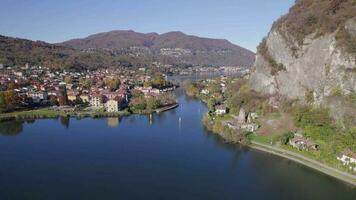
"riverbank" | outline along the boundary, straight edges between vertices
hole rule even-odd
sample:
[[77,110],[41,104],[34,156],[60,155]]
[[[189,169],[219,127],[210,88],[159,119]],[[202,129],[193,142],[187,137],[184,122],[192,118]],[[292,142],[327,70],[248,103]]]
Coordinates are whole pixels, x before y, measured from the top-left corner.
[[280,147],[262,143],[257,141],[250,137],[245,135],[244,133],[238,134],[226,127],[221,123],[218,124],[217,123],[207,119],[206,114],[202,121],[205,127],[209,130],[215,134],[217,134],[225,140],[230,143],[238,144],[242,145],[258,150],[273,154],[274,155],[282,157],[304,165],[308,167],[340,180],[351,185],[352,187],[356,187],[356,176],[352,174],[347,173],[317,161],[311,158],[309,158],[301,154],[281,148]]
[[156,113],[159,113],[174,109],[178,107],[180,105],[177,103],[172,105],[171,105],[160,108],[155,110]]
[[313,169],[340,180],[345,182],[353,186],[354,187],[356,187],[356,176],[339,170],[331,167],[327,165],[314,160],[297,153],[283,149],[273,146],[266,145],[255,141],[251,141],[251,144],[247,145],[251,148],[278,156],[291,160]]
[[0,121],[20,120],[43,119],[49,118],[68,117],[85,118],[89,117],[94,118],[117,117],[121,117],[126,116],[133,114],[149,114],[165,112],[166,111],[177,108],[180,104],[175,104],[167,106],[152,111],[148,111],[139,113],[132,113],[127,110],[123,110],[118,112],[107,112],[99,110],[95,111],[60,111],[54,110],[47,108],[32,110],[22,111],[7,113],[0,114]]
[[71,112],[65,111],[58,111],[46,108],[42,109],[31,110],[6,113],[0,114],[0,121],[19,120],[40,119],[50,118],[67,117],[72,117],[83,118],[90,117],[94,118],[105,117],[120,117],[130,115],[129,111],[125,110],[118,112],[111,113],[102,111],[69,111]]

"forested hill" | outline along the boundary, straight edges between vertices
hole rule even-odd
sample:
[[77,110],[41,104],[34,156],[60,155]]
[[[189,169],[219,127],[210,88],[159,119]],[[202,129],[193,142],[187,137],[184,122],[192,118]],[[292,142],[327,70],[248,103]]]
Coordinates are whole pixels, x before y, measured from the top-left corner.
[[110,66],[118,66],[120,63],[118,59],[108,52],[102,51],[101,52],[89,53],[82,52],[69,47],[60,46],[39,41],[34,41],[3,36],[0,36],[0,63],[6,66],[24,65],[24,64],[28,63],[32,65],[40,65],[47,66],[53,68],[96,68]]
[[75,39],[59,44],[61,45],[71,47],[85,51],[93,51],[102,50],[109,51],[117,55],[128,55],[138,57],[150,58],[157,61],[167,64],[179,64],[208,65],[219,65],[240,66],[247,67],[251,66],[254,60],[255,54],[249,50],[233,44],[226,40],[218,39],[203,38],[185,34],[181,32],[170,32],[162,34],[152,33],[138,33],[130,30],[128,31],[123,31],[119,30],[92,35],[82,39]]

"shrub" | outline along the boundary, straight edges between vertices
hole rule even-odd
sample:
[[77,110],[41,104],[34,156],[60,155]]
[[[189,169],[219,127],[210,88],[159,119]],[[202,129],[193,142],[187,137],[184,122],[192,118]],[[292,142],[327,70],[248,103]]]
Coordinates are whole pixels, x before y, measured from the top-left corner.
[[[274,23],[273,28],[285,28],[289,35],[291,35],[294,40],[298,42],[299,45],[303,44],[304,38],[308,35],[313,33],[317,33],[317,36],[323,35],[329,33],[331,33],[344,26],[347,20],[355,16],[356,10],[356,4],[355,0],[298,0],[294,6],[290,9],[288,14],[282,17],[276,22]],[[338,39],[343,38],[342,40],[346,39],[347,36],[343,35]],[[286,40],[290,41],[290,37],[285,37]],[[342,45],[347,45],[349,44],[343,42]],[[356,46],[349,45],[352,49]],[[294,44],[294,41],[289,42]]]
[[337,33],[336,35],[336,39],[338,46],[342,47],[342,48],[344,51],[353,55],[356,55],[356,37],[352,37],[352,35],[343,27],[341,27]]
[[332,121],[330,117],[329,118],[329,113],[327,109],[323,108],[310,108],[306,106],[297,106],[294,111],[294,116],[296,124],[300,127],[305,127],[309,125],[322,126],[330,126],[331,123],[332,125]]

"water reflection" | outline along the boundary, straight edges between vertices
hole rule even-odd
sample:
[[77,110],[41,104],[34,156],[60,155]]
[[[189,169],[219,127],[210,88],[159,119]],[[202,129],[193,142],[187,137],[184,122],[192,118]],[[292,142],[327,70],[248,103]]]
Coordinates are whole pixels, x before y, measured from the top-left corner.
[[19,134],[23,131],[23,127],[24,121],[6,121],[4,122],[0,122],[0,135],[5,136],[15,136]]
[[60,117],[59,119],[61,124],[66,128],[68,129],[70,124],[70,117]]
[[112,118],[107,118],[107,123],[108,127],[113,128],[115,128],[119,126],[120,121],[119,117],[110,117]]

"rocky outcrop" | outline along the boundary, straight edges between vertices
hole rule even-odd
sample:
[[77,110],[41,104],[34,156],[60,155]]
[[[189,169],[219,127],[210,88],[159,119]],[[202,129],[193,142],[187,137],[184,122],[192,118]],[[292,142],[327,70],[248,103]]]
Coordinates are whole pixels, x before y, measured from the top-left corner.
[[[269,55],[275,62],[284,66],[284,70],[281,70],[276,73],[271,73],[273,68],[264,55],[259,52],[257,53],[250,77],[250,84],[253,89],[267,95],[280,95],[289,99],[298,99],[305,102],[312,101],[315,103],[323,103],[327,97],[331,96],[336,92],[346,95],[356,92],[356,65],[355,61],[356,55],[346,52],[338,45],[336,37],[337,31],[322,35],[315,33],[306,36],[301,46],[298,42],[293,42],[289,33],[282,26],[276,26],[270,32],[265,40],[265,44],[268,51]],[[355,18],[347,21],[344,28],[354,38],[356,31],[356,22]]]

